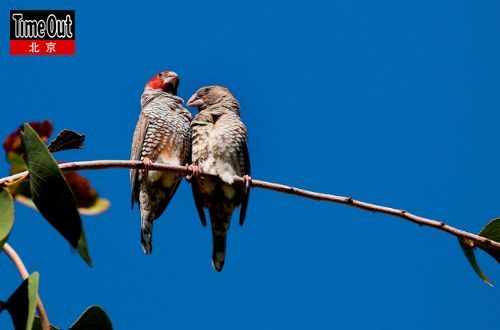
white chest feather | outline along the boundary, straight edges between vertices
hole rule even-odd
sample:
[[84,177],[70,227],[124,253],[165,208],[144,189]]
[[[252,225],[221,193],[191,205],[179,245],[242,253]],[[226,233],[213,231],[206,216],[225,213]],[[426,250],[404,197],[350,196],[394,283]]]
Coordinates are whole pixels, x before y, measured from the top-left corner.
[[199,163],[202,168],[209,173],[221,175],[222,180],[230,184],[234,182],[234,176],[239,174],[237,161],[236,149],[231,147],[231,141],[227,141],[224,136],[217,131],[212,129],[206,137],[205,146],[208,150],[207,157],[200,162]]

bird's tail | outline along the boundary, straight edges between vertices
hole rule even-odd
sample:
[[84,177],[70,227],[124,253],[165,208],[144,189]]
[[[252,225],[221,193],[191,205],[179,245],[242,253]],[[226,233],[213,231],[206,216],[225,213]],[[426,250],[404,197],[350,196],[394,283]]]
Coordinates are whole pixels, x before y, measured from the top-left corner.
[[224,265],[226,251],[227,231],[228,231],[231,218],[231,213],[227,214],[224,210],[215,210],[211,209],[213,210],[209,210],[211,220],[212,230],[212,241],[213,245],[212,256],[212,264],[214,269],[219,272],[221,271]]
[[226,239],[227,237],[226,232],[217,232],[213,231],[213,243],[212,264],[214,269],[219,272],[221,271],[224,265],[225,258],[226,252]]
[[141,216],[141,243],[143,251],[146,254],[151,254],[152,252],[152,236],[153,224],[153,220],[151,217]]

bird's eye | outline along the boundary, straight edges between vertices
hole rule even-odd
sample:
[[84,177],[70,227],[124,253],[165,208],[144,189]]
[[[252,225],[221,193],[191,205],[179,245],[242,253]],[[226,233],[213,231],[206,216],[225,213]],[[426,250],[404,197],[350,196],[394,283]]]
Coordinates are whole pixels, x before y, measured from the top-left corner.
[[162,77],[162,73],[160,73],[159,72],[158,77]]
[[207,93],[211,90],[209,88],[205,88],[204,91],[204,93]]

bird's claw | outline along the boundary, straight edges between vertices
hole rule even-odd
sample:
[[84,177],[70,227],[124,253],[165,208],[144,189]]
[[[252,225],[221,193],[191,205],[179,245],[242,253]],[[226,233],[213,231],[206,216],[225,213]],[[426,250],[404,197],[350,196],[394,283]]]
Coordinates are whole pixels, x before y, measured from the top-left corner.
[[151,165],[154,163],[147,157],[146,156],[143,160],[144,168],[142,171],[144,176],[147,176],[150,169],[151,169]]
[[244,174],[243,179],[245,183],[245,193],[247,193],[252,184],[252,180],[251,176],[247,175],[245,175]]
[[185,167],[186,165],[186,170],[191,171],[191,174],[185,175],[186,180],[189,182],[190,182],[192,178],[195,174],[194,167],[196,165],[192,164],[186,164]]
[[187,175],[186,176],[186,180],[190,181],[193,177],[197,177],[199,174],[203,172],[203,168],[202,167],[198,165],[193,163],[194,164],[187,165],[187,169],[192,172],[191,174]]

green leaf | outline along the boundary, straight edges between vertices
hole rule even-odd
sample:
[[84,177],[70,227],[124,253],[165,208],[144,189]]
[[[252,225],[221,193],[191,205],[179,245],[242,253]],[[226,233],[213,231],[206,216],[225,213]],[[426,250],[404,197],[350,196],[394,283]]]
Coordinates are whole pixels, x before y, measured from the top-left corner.
[[12,318],[16,330],[22,329],[31,330],[33,325],[35,312],[38,296],[38,288],[39,274],[35,271],[25,280],[23,282],[9,298],[6,303],[6,307]]
[[[64,176],[73,193],[77,203],[78,210],[80,214],[91,215],[97,215],[107,210],[110,205],[109,200],[100,197],[96,190],[92,186],[90,181],[76,172],[64,172]],[[25,128],[22,126],[10,135],[5,141],[4,146],[7,152],[6,157],[11,166],[10,170],[10,174],[15,174],[24,171],[28,169],[23,158],[24,148],[22,144],[21,133]],[[82,147],[85,136],[69,130],[63,130],[49,146],[49,151],[55,152],[56,151]],[[21,180],[14,184],[10,184],[7,189],[18,202],[32,208],[37,209],[31,198],[30,182]],[[32,123],[30,125],[41,138],[42,142],[46,140],[52,130],[51,123],[47,121],[42,123]]]
[[[478,234],[479,235],[489,239],[493,241],[500,242],[500,218],[495,218],[486,225]],[[500,262],[500,251],[491,248],[482,244],[478,244],[479,249],[480,248],[490,255],[498,262]]]
[[74,149],[79,149],[83,147],[83,143],[86,135],[81,135],[73,131],[66,129],[59,133],[56,137],[48,146],[49,151],[54,152],[65,150]]
[[104,330],[113,330],[112,324],[109,318],[106,314],[104,310],[99,306],[94,305],[94,306],[89,307],[69,329],[70,330],[89,330],[93,329]]
[[10,193],[4,189],[0,189],[0,251],[1,251],[9,235],[13,225],[14,219],[14,206],[12,197]]
[[[39,317],[37,316],[35,316],[33,324],[32,330],[42,330],[41,322]],[[50,329],[53,330],[59,330],[61,329],[51,324],[50,325]]]
[[473,248],[473,244],[468,240],[461,239],[459,238],[458,240],[461,247],[464,253],[470,264],[476,273],[482,280],[488,284],[488,285],[493,286],[491,282],[482,271],[478,264],[477,264]]
[[77,209],[75,198],[70,188],[56,162],[44,144],[34,130],[26,123],[22,135],[23,144],[25,151],[24,158],[29,170],[30,176],[30,187],[32,200],[44,218],[69,242],[72,247],[76,249],[84,261],[91,267],[91,261],[87,247],[85,236],[81,219]]

